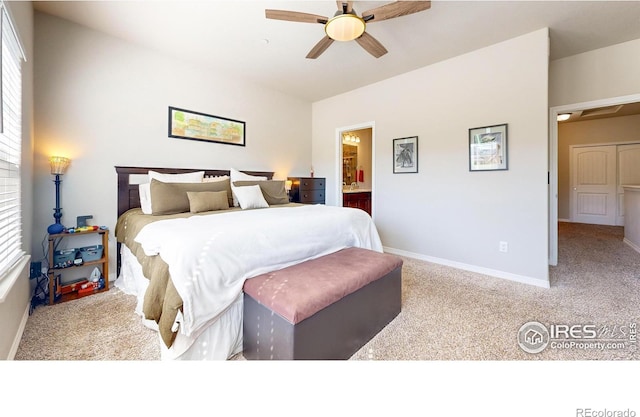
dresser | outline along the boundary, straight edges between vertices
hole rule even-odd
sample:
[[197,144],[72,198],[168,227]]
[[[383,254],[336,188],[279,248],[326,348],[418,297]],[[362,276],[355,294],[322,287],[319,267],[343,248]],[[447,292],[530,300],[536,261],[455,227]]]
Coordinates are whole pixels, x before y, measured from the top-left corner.
[[325,178],[309,177],[289,177],[288,180],[292,181],[291,189],[290,191],[291,201],[294,202],[306,204],[325,204]]

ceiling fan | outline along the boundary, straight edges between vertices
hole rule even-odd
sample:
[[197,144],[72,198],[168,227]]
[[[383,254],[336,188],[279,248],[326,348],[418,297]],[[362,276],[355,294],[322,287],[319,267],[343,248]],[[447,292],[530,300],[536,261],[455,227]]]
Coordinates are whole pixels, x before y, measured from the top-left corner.
[[379,58],[388,52],[381,43],[365,31],[366,24],[390,19],[419,12],[430,8],[431,1],[396,1],[366,11],[359,17],[353,7],[353,1],[337,1],[338,10],[332,18],[306,13],[292,11],[265,9],[266,18],[270,19],[309,23],[323,23],[326,35],[311,49],[305,58],[314,59],[321,55],[334,41],[347,41],[354,40],[374,57]]

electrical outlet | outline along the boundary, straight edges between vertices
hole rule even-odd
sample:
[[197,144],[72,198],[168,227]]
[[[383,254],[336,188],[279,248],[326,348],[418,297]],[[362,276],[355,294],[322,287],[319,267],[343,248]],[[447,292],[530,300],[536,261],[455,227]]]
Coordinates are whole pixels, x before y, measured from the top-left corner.
[[502,241],[500,241],[499,244],[499,251],[502,252],[508,252],[508,242]]

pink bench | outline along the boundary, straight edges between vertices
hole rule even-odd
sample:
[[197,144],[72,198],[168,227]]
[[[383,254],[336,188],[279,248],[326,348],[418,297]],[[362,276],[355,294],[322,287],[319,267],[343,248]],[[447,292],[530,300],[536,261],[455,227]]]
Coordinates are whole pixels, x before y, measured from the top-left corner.
[[249,279],[244,284],[243,354],[246,359],[348,359],[401,312],[401,278],[402,260],[396,256],[358,248],[348,248],[325,256],[296,265]]

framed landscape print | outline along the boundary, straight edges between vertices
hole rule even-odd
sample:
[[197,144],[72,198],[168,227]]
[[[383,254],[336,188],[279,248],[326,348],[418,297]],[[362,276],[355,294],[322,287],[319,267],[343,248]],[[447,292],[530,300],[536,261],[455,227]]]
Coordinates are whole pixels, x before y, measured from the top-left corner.
[[483,171],[504,170],[508,170],[507,135],[507,124],[496,125],[469,129],[469,171]]
[[413,137],[399,138],[393,140],[393,173],[418,173],[418,136]]
[[245,146],[245,122],[173,107],[169,107],[169,137],[228,144],[232,145]]

